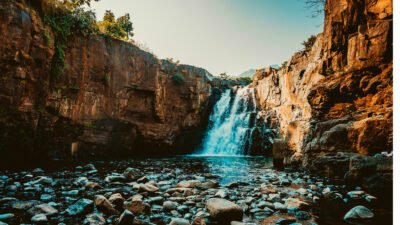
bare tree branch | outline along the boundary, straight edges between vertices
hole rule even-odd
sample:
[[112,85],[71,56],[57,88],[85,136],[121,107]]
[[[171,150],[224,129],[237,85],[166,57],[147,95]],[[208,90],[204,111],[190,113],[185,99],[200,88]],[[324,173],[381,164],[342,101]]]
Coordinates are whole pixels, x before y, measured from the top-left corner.
[[312,13],[311,17],[316,17],[324,13],[325,3],[326,5],[326,0],[305,0],[306,8],[312,11]]

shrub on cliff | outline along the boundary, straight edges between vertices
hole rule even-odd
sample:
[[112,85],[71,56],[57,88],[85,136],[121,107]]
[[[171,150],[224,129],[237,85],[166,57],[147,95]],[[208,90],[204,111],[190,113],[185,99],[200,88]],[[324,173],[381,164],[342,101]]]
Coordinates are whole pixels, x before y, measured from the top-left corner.
[[251,83],[252,83],[252,78],[250,77],[240,77],[236,78],[236,80],[237,81],[243,85],[247,85]]
[[221,73],[219,76],[220,79],[223,80],[232,80],[232,77],[226,73],[224,72],[225,73]]
[[317,38],[315,35],[311,35],[307,40],[302,42],[302,44],[304,48],[303,47],[302,53],[306,53],[310,51],[311,51],[311,50],[313,46],[316,41],[316,37]]
[[172,76],[172,80],[175,84],[179,85],[184,83],[185,81],[185,80],[184,76],[180,73],[177,73]]
[[60,11],[52,13],[46,14],[44,18],[46,24],[51,27],[55,37],[55,52],[53,57],[52,64],[51,73],[53,77],[57,77],[63,73],[65,67],[64,62],[65,51],[67,44],[68,40],[74,33],[77,34],[87,35],[95,33],[98,31],[96,24],[96,20],[95,15],[92,11],[86,11],[80,8],[78,8],[72,11]]

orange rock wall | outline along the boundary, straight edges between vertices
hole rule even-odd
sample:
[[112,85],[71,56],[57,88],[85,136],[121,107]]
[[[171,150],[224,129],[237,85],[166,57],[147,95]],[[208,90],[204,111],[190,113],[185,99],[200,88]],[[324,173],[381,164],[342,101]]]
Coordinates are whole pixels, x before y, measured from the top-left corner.
[[305,166],[309,165],[320,156],[335,154],[339,152],[348,152],[372,155],[385,151],[392,152],[392,114],[393,110],[392,87],[392,17],[393,13],[391,0],[381,0],[377,1],[369,0],[328,0],[325,9],[324,31],[318,37],[311,51],[306,53],[296,53],[289,61],[287,66],[278,70],[270,68],[258,70],[252,85],[256,88],[260,106],[263,110],[261,115],[269,125],[278,131],[278,138],[284,140],[290,153],[286,159],[286,163],[297,162]]
[[[129,43],[97,35],[75,35],[68,40],[64,58],[65,70],[55,78],[50,75],[52,59],[55,51],[54,34],[49,26],[45,25],[42,9],[39,4],[29,5],[22,0],[17,1],[0,1],[0,103],[1,107],[0,128],[14,137],[20,135],[18,130],[10,127],[25,127],[29,132],[27,144],[20,146],[16,143],[7,143],[3,149],[14,147],[18,149],[35,152],[39,148],[50,145],[53,151],[61,151],[68,155],[71,151],[80,153],[89,149],[87,154],[94,154],[101,149],[107,148],[117,152],[119,148],[126,148],[127,151],[143,153],[153,151],[161,153],[170,151],[181,137],[204,126],[204,121],[208,98],[211,94],[210,75],[206,70],[186,65],[177,65],[161,60]],[[177,73],[183,74],[184,80],[182,84],[175,83],[172,78]],[[48,137],[39,141],[34,135],[43,134]],[[64,126],[73,127],[75,132],[67,132]],[[11,117],[22,123],[17,125],[10,121]],[[4,135],[4,142],[11,139]]]

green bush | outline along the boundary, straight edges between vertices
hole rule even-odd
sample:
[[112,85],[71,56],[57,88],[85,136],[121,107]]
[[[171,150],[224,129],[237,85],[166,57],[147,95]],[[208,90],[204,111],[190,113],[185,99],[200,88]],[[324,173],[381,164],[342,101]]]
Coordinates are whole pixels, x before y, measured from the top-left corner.
[[173,75],[172,80],[175,84],[179,85],[184,83],[185,81],[185,80],[184,76],[180,73],[175,73],[177,74]]
[[[73,11],[62,11],[55,13],[47,14],[44,19],[46,24],[51,27],[55,37],[54,43],[55,45],[55,52],[52,61],[51,73],[52,77],[57,78],[64,72],[65,66],[64,60],[66,47],[68,40],[74,33],[78,34],[87,35],[97,32],[97,28],[95,16],[92,11],[85,11],[79,8]],[[46,34],[45,37],[47,39]]]
[[304,46],[303,50],[303,54],[304,53],[311,51],[312,48],[317,38],[315,35],[311,35],[307,40],[302,42],[303,48]]
[[236,80],[237,81],[245,85],[247,85],[251,83],[252,83],[252,78],[250,77],[240,77],[236,78]]

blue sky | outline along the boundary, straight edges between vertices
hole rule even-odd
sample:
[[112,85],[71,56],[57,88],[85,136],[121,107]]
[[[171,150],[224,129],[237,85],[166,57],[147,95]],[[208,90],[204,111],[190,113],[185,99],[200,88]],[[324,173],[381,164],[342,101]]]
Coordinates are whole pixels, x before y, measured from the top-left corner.
[[205,68],[215,75],[226,72],[235,76],[251,68],[261,68],[288,60],[293,53],[301,48],[301,42],[311,35],[321,33],[323,17],[311,18],[311,12],[304,6],[304,0],[102,0],[92,4],[92,8],[96,11],[98,19],[101,19],[105,10],[110,8],[118,17],[129,12],[134,24],[134,40],[145,45],[160,58],[172,57],[185,64],[189,64]]

